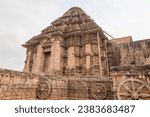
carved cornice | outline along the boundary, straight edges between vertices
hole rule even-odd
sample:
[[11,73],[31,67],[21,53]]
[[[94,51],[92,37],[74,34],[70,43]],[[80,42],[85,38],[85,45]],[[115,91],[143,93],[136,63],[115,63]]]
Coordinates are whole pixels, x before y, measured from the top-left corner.
[[40,35],[35,36],[28,41],[24,44],[21,46],[26,47],[33,46],[39,44],[41,41],[42,40],[46,38],[49,38],[45,35],[40,34]]
[[136,65],[132,65],[128,66],[119,66],[111,67],[110,71],[111,69],[111,72],[117,72],[121,71],[126,72],[127,71],[131,72],[136,71],[144,72],[149,71],[150,73],[150,65],[142,65],[134,66]]

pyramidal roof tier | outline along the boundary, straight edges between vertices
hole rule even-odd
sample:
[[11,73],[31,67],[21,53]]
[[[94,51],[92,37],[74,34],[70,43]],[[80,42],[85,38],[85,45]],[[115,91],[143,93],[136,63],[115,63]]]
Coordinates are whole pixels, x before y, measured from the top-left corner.
[[[26,46],[28,42],[29,43],[38,43],[41,39],[41,38],[45,37],[46,34],[51,35],[55,33],[56,34],[61,34],[65,36],[74,34],[83,32],[81,33],[92,31],[96,31],[100,32],[101,36],[104,36],[105,39],[105,36],[102,30],[94,21],[94,20],[91,19],[90,16],[87,15],[81,8],[77,7],[73,7],[71,8],[65,13],[60,17],[51,23],[52,24],[43,30],[42,31],[40,35],[35,36],[29,40],[26,44]],[[26,47],[24,46],[25,44],[22,46]]]
[[63,32],[64,33],[74,32],[79,31],[83,31],[96,28],[102,29],[90,18],[91,17],[87,15],[81,8],[77,7],[73,7],[71,8],[65,13],[60,17],[51,23],[51,26],[49,26],[41,32],[43,33],[47,33],[52,32],[56,30],[59,30]]
[[92,20],[81,8],[77,7],[74,7],[70,9],[65,13],[64,14],[63,16],[58,18],[58,19],[53,22],[52,21],[52,25],[55,25],[63,23],[70,24],[79,23],[79,24],[92,21]]

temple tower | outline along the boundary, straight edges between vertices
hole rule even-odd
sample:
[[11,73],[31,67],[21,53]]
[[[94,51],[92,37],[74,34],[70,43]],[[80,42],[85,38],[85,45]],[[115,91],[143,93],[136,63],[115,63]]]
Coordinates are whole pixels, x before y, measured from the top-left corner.
[[92,19],[81,9],[77,7],[74,7],[70,9],[60,17],[53,22],[38,35],[32,38],[27,42],[23,45],[27,50],[27,55],[25,63],[24,72],[28,72],[38,74],[51,74],[72,75],[89,75],[108,76],[108,67],[106,43],[108,40],[106,36],[104,34],[101,28],[95,23],[93,19]]

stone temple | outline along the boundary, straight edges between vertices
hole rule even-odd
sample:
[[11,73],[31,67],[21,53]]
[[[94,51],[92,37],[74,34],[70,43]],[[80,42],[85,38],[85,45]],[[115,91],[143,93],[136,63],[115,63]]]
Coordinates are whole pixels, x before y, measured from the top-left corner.
[[0,99],[66,99],[64,100],[73,99],[94,99],[101,100],[112,99],[139,100],[141,99],[146,100],[150,100],[150,39],[143,40],[139,41],[133,41],[131,36],[113,39],[109,39],[105,32],[103,31],[101,27],[96,24],[82,9],[77,7],[74,7],[70,9],[60,17],[54,21],[38,35],[32,38],[23,45],[27,50],[25,64],[23,72],[13,71],[12,70],[0,69]]

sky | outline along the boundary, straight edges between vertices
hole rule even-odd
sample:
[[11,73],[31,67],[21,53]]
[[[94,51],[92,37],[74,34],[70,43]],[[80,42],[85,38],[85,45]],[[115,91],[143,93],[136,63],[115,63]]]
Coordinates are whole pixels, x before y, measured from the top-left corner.
[[22,71],[24,66],[24,62],[26,57],[26,49],[21,46],[23,44],[34,36],[40,34],[41,30],[45,28],[50,25],[52,21],[63,15],[66,11],[75,6],[82,8],[100,27],[115,38],[123,37],[128,36],[132,36],[134,41],[142,39],[146,39],[150,38],[150,0],[0,0],[0,68],[10,69],[15,70]]

